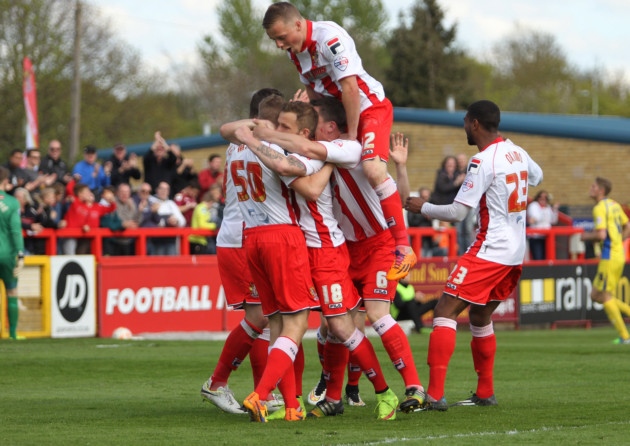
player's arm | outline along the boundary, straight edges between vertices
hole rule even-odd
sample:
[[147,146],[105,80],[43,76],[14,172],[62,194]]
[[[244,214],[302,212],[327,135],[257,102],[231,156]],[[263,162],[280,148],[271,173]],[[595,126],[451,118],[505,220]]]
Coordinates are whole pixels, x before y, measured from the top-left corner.
[[459,222],[464,220],[472,208],[469,206],[459,202],[455,201],[451,204],[445,205],[437,205],[427,202],[420,197],[408,197],[404,206],[407,211],[414,213],[422,213],[425,217],[442,221],[455,222]]
[[319,160],[326,160],[327,154],[327,150],[325,146],[315,141],[308,140],[301,135],[280,132],[263,125],[259,125],[254,128],[253,134],[257,138],[275,144],[281,147],[285,150],[292,153],[296,153],[309,158]]
[[306,85],[305,89],[309,99],[312,100],[318,99],[322,97],[322,95],[316,92],[315,91],[310,85]]
[[360,95],[356,76],[348,76],[338,81],[341,85],[342,95],[341,99],[346,112],[348,133],[348,139],[355,140],[358,136],[358,128],[360,113]]
[[319,171],[310,175],[296,178],[291,184],[290,187],[300,194],[307,200],[312,201],[316,201],[329,183],[330,177],[333,170],[333,165],[327,162]]
[[390,154],[390,158],[394,161],[396,168],[397,186],[402,202],[404,203],[410,195],[410,188],[406,164],[408,156],[408,138],[405,138],[404,134],[398,132],[391,135]]
[[626,239],[630,238],[630,222],[626,222],[626,223],[623,228],[622,235],[622,240],[626,240]]
[[[581,235],[581,240],[586,241],[590,241],[601,242],[605,240],[607,235],[607,233],[606,229],[594,229],[596,230],[585,232],[584,231]],[[625,234],[625,229],[624,232]]]
[[222,137],[232,143],[240,144],[239,143],[235,135],[236,130],[240,127],[245,126],[252,128],[255,126],[253,119],[246,119],[242,120],[239,120],[223,124],[220,128],[220,133]]
[[238,128],[235,133],[238,142],[247,145],[253,151],[261,162],[267,167],[282,176],[305,176],[307,173],[306,166],[299,160],[292,156],[287,156],[275,150],[263,143],[253,135],[252,130],[246,125]]
[[543,172],[541,167],[527,154],[528,158],[528,183],[533,186],[537,186],[542,182],[543,178]]

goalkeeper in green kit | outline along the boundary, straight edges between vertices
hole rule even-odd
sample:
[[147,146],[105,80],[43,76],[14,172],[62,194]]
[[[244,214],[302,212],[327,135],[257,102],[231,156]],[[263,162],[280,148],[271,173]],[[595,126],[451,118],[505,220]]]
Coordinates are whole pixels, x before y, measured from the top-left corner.
[[20,216],[20,207],[18,201],[5,191],[9,178],[9,170],[0,165],[0,278],[4,283],[6,289],[10,339],[24,339],[17,336],[18,315],[19,313],[17,291],[18,278],[24,263],[23,253],[24,247]]

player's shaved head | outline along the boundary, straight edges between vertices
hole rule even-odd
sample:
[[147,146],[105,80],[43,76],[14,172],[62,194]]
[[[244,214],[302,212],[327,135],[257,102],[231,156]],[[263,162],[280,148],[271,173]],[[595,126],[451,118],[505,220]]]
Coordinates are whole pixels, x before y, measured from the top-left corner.
[[257,114],[259,119],[271,121],[277,126],[278,122],[278,117],[285,104],[283,97],[274,94],[263,99],[260,103]]
[[496,132],[498,129],[500,121],[500,109],[496,104],[488,100],[481,100],[471,104],[468,108],[467,113],[470,120],[477,120],[484,129],[490,132]]
[[278,2],[270,5],[265,14],[263,20],[263,25],[264,29],[268,29],[275,23],[280,20],[284,22],[291,20],[301,20],[302,16],[298,9],[293,4],[286,2]]
[[283,99],[283,94],[278,90],[274,88],[263,88],[254,93],[250,101],[249,117],[254,118],[258,116],[259,106],[262,100],[272,95],[276,95]]
[[343,132],[347,131],[347,119],[345,109],[342,102],[335,98],[329,96],[325,96],[320,98],[312,100],[311,103],[325,122],[335,122],[339,131]]
[[315,133],[319,117],[319,116],[313,106],[309,103],[297,101],[287,102],[282,109],[281,113],[295,113],[297,120],[298,129],[308,129],[311,138]]

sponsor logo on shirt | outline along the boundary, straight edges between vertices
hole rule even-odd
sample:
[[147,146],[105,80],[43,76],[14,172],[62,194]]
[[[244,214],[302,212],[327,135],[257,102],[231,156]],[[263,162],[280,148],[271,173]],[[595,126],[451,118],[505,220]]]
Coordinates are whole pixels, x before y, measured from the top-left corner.
[[462,184],[461,189],[465,192],[473,188],[474,185],[473,180],[467,177]]
[[347,69],[349,62],[347,58],[345,57],[340,57],[334,60],[334,67],[341,71],[345,71]]
[[473,158],[470,161],[468,168],[468,172],[474,174],[478,174],[478,171],[482,161],[481,159]]
[[326,42],[326,44],[329,49],[333,55],[337,55],[344,51],[344,48],[338,37],[334,37],[334,38]]

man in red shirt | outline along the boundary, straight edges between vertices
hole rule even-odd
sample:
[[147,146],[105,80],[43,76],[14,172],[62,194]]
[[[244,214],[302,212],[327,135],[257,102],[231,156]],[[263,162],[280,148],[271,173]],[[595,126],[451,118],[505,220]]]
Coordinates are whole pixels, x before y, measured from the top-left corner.
[[198,175],[199,189],[199,197],[203,197],[204,195],[214,183],[221,183],[223,179],[223,169],[222,171],[223,164],[221,156],[217,154],[211,154],[208,158],[208,167],[200,171]]

